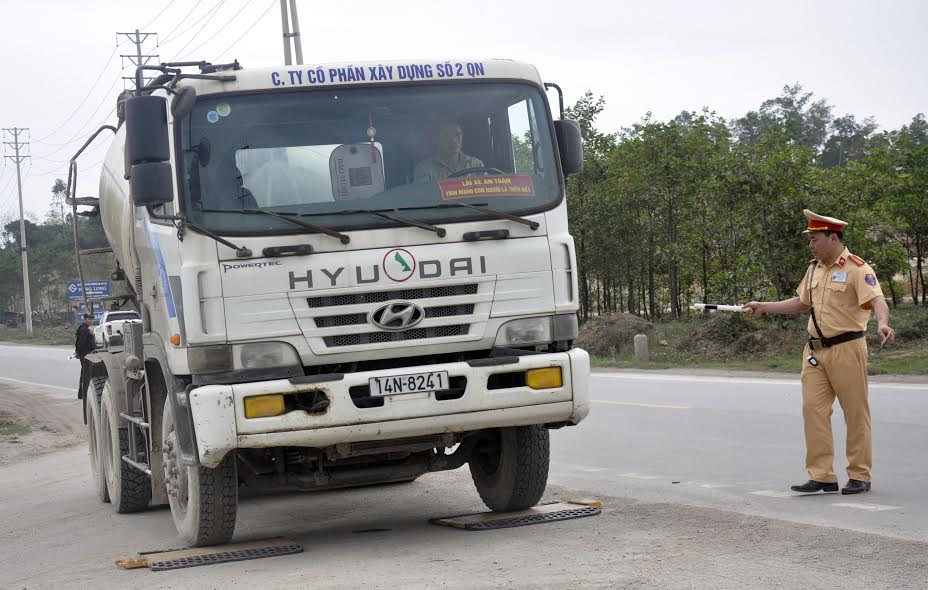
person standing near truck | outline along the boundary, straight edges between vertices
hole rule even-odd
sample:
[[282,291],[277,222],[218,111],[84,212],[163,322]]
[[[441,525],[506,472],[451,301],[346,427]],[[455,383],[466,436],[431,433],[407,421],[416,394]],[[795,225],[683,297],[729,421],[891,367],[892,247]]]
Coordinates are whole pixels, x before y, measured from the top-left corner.
[[749,315],[776,314],[795,314],[809,310],[808,337],[801,374],[806,447],[806,466],[810,479],[805,484],[790,486],[793,491],[804,493],[838,492],[837,477],[833,468],[834,446],[831,425],[832,409],[836,396],[844,413],[847,431],[848,484],[840,490],[843,495],[870,492],[872,455],[871,416],[868,402],[866,330],[871,310],[875,311],[883,344],[892,343],[895,335],[889,325],[889,311],[874,271],[863,259],[850,253],[843,243],[843,231],[847,223],[838,219],[819,215],[807,209],[803,212],[808,221],[806,232],[814,258],[797,290],[797,297],[777,302],[750,302],[743,307]]
[[87,364],[84,360],[85,356],[94,351],[96,347],[95,339],[90,327],[92,325],[94,316],[88,313],[83,315],[82,323],[78,327],[76,332],[75,349],[74,355],[81,363],[81,372],[78,393],[78,399],[83,399],[89,377]]

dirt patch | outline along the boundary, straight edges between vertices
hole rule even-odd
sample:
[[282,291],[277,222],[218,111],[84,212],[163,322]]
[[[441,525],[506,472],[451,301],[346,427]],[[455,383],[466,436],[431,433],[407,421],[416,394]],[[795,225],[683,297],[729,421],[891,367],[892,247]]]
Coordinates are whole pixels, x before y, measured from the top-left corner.
[[651,323],[637,316],[627,313],[619,313],[610,315],[592,318],[583,325],[575,345],[588,351],[591,355],[601,357],[615,357],[633,352],[633,340],[635,335],[648,333],[652,326]]
[[76,398],[66,399],[34,386],[27,386],[0,381],[0,465],[22,461],[82,443],[85,439],[82,411],[82,407]]
[[749,320],[742,314],[713,314],[702,321],[696,320],[682,340],[681,345],[684,350],[709,360],[721,360],[745,358],[754,358],[779,354],[783,351],[795,349],[800,342],[799,334],[788,330],[770,321]]

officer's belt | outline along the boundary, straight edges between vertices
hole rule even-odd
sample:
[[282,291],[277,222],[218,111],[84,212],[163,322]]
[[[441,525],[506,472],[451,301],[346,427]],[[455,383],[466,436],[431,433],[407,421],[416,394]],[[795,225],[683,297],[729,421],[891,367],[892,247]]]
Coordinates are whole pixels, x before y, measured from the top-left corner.
[[833,346],[850,341],[865,337],[865,332],[861,331],[855,332],[845,332],[833,337],[820,337],[820,338],[809,335],[809,340],[811,346],[818,342],[820,346],[827,348]]

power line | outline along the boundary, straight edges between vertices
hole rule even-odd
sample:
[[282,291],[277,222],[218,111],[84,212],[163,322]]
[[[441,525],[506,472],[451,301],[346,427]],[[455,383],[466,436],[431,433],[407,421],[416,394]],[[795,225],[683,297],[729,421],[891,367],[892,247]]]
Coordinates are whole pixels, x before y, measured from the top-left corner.
[[226,30],[226,29],[236,18],[240,17],[242,12],[250,5],[253,0],[246,0],[245,2],[231,18],[227,22],[217,29],[215,33],[179,59],[183,60],[189,56],[194,54],[218,35]]
[[121,45],[117,44],[108,58],[104,66],[101,70],[95,81],[91,85],[87,93],[75,109],[56,127],[50,132],[41,138],[32,140],[34,142],[39,143],[55,134],[69,122],[77,113],[86,102],[96,88],[98,83],[106,71],[110,63]]
[[171,31],[166,35],[164,40],[160,43],[163,45],[171,42],[182,36],[198,24],[209,14],[209,10],[203,15],[183,31],[175,35],[172,35],[179,27],[186,23],[187,20],[202,2],[202,0],[198,0],[191,9]]
[[229,46],[213,60],[214,63],[218,63],[226,53],[235,47],[235,45],[245,37],[268,13],[278,0],[271,0],[271,1],[267,8],[255,21],[251,26],[247,29]]
[[[66,147],[74,144],[74,142],[88,137],[93,131],[81,135],[88,124],[93,122],[96,115],[109,98],[111,99],[110,94],[115,86],[122,77],[122,72],[126,69],[124,68],[115,79],[101,101],[91,115],[78,129],[74,135],[63,143],[56,149],[41,156],[46,158],[60,152]],[[114,105],[112,111],[103,118],[107,121],[117,107]]]
[[146,24],[141,29],[146,29],[153,23],[173,4],[175,0],[170,0],[167,5],[164,6],[161,11]]
[[[65,164],[70,162],[70,158],[66,159],[57,159],[49,158],[44,156],[36,155],[32,155],[34,159],[52,163]],[[85,153],[89,153],[97,150],[101,147],[107,144],[100,143],[93,147],[88,149]],[[67,145],[72,145],[70,144],[64,144]]]
[[[202,25],[185,44],[170,61],[176,61],[178,57],[202,31],[205,27],[209,24],[210,20],[206,20]],[[215,16],[226,0],[220,0],[215,6],[206,16],[212,15]]]

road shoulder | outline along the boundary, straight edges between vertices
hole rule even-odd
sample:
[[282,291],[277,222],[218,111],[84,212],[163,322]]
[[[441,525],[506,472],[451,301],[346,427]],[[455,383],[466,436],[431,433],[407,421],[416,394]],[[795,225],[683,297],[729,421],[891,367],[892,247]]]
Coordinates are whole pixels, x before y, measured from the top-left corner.
[[0,466],[27,460],[49,453],[60,451],[82,443],[85,439],[81,402],[75,398],[65,400],[41,387],[0,380]]

